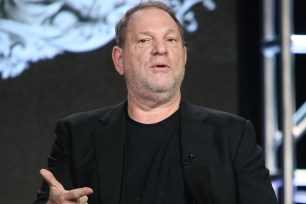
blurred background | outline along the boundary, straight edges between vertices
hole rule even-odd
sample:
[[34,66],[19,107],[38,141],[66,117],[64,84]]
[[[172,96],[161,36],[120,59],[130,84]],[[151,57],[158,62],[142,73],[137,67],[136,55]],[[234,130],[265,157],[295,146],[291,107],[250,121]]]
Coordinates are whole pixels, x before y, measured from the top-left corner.
[[[140,1],[136,0],[100,0],[96,1],[74,0],[40,0],[36,1],[14,0],[1,0],[0,5],[0,142],[1,146],[0,163],[0,188],[1,202],[11,204],[30,203],[34,200],[42,180],[39,174],[39,169],[46,167],[48,156],[53,142],[55,125],[59,119],[76,112],[86,111],[118,103],[126,98],[125,80],[117,74],[112,63],[111,52],[114,45],[114,26],[119,17],[130,7]],[[267,166],[270,170],[276,191],[282,203],[283,147],[282,143],[283,121],[283,93],[282,80],[283,72],[281,50],[282,25],[280,19],[282,15],[280,5],[274,0],[246,2],[242,0],[163,0],[175,10],[177,16],[184,26],[188,52],[185,80],[182,87],[183,98],[195,104],[236,114],[251,120],[254,124],[257,131],[257,142],[265,150]],[[298,179],[295,183],[294,203],[306,203],[305,183],[306,155],[305,123],[306,113],[306,86],[303,81],[306,76],[306,34],[305,15],[306,1],[294,0],[292,11],[292,39],[293,45],[292,54],[292,100],[294,127],[299,128],[294,140],[293,159]],[[267,33],[267,24],[271,27]],[[271,3],[269,8],[267,2]]]

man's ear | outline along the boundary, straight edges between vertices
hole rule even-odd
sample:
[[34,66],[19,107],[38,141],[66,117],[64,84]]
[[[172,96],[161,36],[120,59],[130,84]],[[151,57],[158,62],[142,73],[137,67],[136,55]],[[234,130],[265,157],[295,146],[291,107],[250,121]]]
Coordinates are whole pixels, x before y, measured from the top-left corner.
[[124,73],[122,62],[122,48],[118,47],[119,46],[114,46],[112,52],[112,57],[114,65],[117,71],[120,75],[123,75]]
[[187,48],[188,47],[184,46],[184,59],[186,65],[187,59]]

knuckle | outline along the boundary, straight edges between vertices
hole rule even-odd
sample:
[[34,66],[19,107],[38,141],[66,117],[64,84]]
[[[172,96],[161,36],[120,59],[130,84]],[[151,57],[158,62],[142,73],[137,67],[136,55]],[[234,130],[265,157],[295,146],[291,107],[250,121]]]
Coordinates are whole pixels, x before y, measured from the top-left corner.
[[69,192],[70,194],[69,198],[70,196],[71,198],[72,199],[76,199],[80,196],[78,196],[77,192],[76,192],[72,190],[72,191]]

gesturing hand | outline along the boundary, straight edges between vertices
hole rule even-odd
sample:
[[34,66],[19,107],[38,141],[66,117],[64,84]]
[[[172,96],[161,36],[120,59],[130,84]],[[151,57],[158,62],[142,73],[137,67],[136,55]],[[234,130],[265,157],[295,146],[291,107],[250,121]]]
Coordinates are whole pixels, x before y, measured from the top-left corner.
[[59,183],[51,172],[45,169],[40,169],[40,173],[46,181],[48,183],[50,190],[49,200],[46,204],[63,204],[67,203],[71,204],[75,203],[76,204],[86,204],[88,200],[87,194],[88,195],[93,194],[93,190],[90,188],[86,187],[75,189],[69,191],[65,190],[63,186]]

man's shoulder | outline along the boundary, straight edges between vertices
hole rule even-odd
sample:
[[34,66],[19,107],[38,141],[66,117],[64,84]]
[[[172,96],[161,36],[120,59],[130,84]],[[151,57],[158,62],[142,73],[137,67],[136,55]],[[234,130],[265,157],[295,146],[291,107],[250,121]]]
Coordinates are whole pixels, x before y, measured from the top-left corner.
[[205,121],[209,121],[209,123],[215,125],[213,126],[227,127],[225,126],[231,127],[239,125],[238,126],[240,127],[245,125],[248,120],[236,114],[218,110],[201,106],[197,105],[184,101],[183,100],[182,107],[184,110],[184,112],[192,117],[200,117],[204,118]]
[[122,110],[124,106],[125,102],[124,101],[115,105],[107,106],[100,108],[92,110],[80,112],[69,115],[62,119],[65,123],[66,122],[74,124],[77,123],[97,121],[104,116],[110,112],[115,111]]
[[236,114],[219,110],[214,109],[206,107],[193,104],[186,101],[183,101],[183,106],[187,111],[195,113],[201,113],[207,115],[207,117],[217,118],[224,119],[242,120],[246,120],[246,119]]
[[247,128],[250,132],[254,132],[254,128],[251,121],[240,116],[232,113],[222,111],[209,108],[191,104],[189,103],[184,104],[185,114],[184,118],[199,125],[201,124],[207,126],[211,127],[215,130],[221,134],[215,134],[222,136],[222,138],[227,138],[229,135],[232,138],[237,138],[237,142],[244,131],[245,132]]

